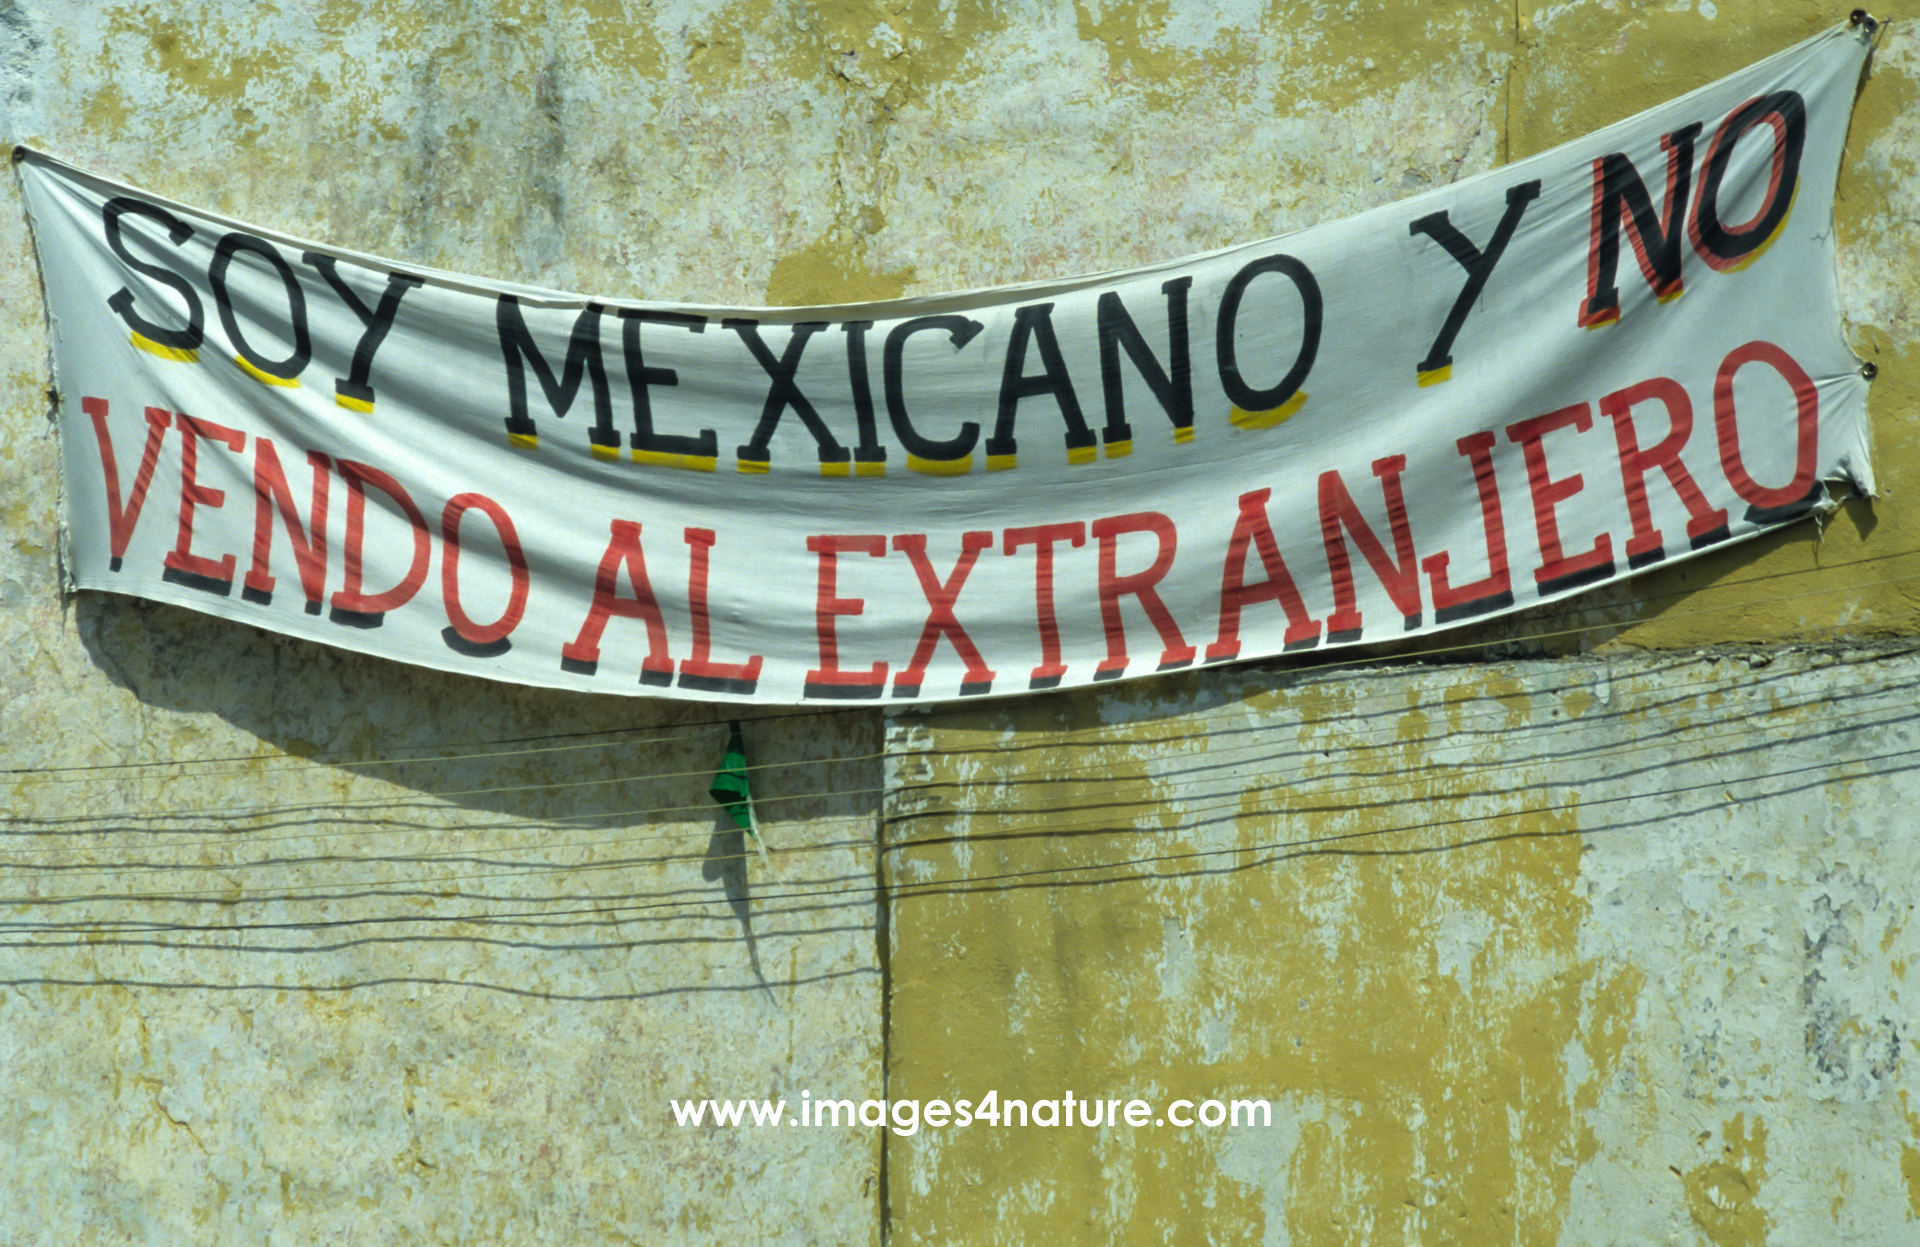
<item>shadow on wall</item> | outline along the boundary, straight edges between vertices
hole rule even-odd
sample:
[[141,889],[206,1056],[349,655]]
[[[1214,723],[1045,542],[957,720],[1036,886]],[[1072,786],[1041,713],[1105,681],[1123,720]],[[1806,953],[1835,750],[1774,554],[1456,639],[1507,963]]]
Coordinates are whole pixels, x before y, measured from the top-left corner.
[[[883,919],[871,858],[884,780],[877,712],[774,712],[747,721],[757,803],[777,856],[768,869],[706,794],[733,708],[525,688],[393,663],[138,599],[85,592],[73,600],[79,634],[95,666],[135,700],[112,757],[168,764],[117,769],[8,818],[12,949],[40,951],[17,966],[51,973],[8,981],[66,981],[53,950],[143,949],[211,957],[165,975],[75,976],[75,981],[256,986],[329,992],[370,984],[436,981],[558,999],[627,999],[680,992],[757,992],[879,972],[875,935]],[[1380,781],[1364,752],[1314,765],[1315,798],[1284,785],[1303,760],[1256,743],[1272,727],[1252,705],[1242,729],[1193,719],[1264,697],[1311,697],[1333,655],[1170,675],[1103,692],[1054,694],[932,712],[940,723],[1020,746],[986,751],[966,785],[896,781],[884,796],[892,899],[997,890],[1066,889],[1267,869],[1311,857],[1424,855],[1495,842],[1403,798],[1368,798]],[[1569,603],[1552,604],[1449,639],[1447,651],[1342,653],[1340,664],[1384,658],[1481,662],[1493,646],[1508,654],[1572,649],[1683,602],[1705,584],[1755,578],[1768,555],[1818,534],[1804,525]],[[1224,765],[1213,800],[1172,810],[1155,786],[1100,772],[1115,733],[1204,753],[1179,779],[1209,787],[1207,767]],[[997,863],[950,879],[904,869],[906,860],[964,839]],[[1299,821],[1362,823],[1355,834],[1262,836],[1249,829]],[[1266,794],[1257,800],[1218,750],[1253,746]],[[1644,825],[1625,804],[1583,814],[1581,835]],[[284,974],[236,973],[242,952],[290,962]],[[1723,795],[1672,793],[1695,813],[1727,808]],[[1871,529],[1865,503],[1848,503],[1837,521]],[[1234,847],[1166,844],[1174,838],[1227,836]],[[1549,812],[1555,794],[1506,793]],[[203,727],[207,715],[231,724],[239,738]],[[1330,795],[1324,785],[1345,771],[1350,785]],[[1515,835],[1575,834],[1556,825]]]
[[[0,954],[4,986],[59,983],[328,993],[381,985],[438,983],[552,1000],[603,1001],[698,993],[760,993],[877,974],[872,833],[879,803],[878,715],[787,715],[747,723],[758,806],[776,855],[765,865],[706,792],[725,743],[730,707],[545,691],[395,664],[130,597],[86,592],[72,599],[79,635],[97,669],[138,701],[121,712],[132,721],[96,734],[122,747],[93,751],[106,769],[51,777],[0,817],[8,854],[0,869]],[[114,953],[138,973],[114,974]],[[237,731],[207,730],[210,715]],[[114,699],[81,693],[91,707]]]
[[[1228,876],[1314,859],[1412,858],[1521,841],[1598,837],[1665,826],[1832,788],[1836,783],[1885,778],[1920,770],[1920,753],[1905,736],[1920,678],[1901,668],[1920,648],[1910,639],[1837,647],[1821,659],[1823,679],[1809,682],[1802,660],[1775,666],[1775,650],[1745,648],[1619,659],[1635,689],[1616,698],[1607,657],[1537,665],[1523,682],[1510,664],[1461,667],[1448,696],[1413,703],[1398,686],[1415,668],[1202,673],[1212,686],[1183,702],[1191,717],[1107,690],[1076,690],[1040,704],[966,707],[929,716],[935,738],[966,743],[931,751],[889,791],[883,838],[892,899],[1088,889],[1118,884]],[[954,873],[946,860],[955,853],[993,866]],[[1784,761],[1786,749],[1809,751],[1817,761]]]

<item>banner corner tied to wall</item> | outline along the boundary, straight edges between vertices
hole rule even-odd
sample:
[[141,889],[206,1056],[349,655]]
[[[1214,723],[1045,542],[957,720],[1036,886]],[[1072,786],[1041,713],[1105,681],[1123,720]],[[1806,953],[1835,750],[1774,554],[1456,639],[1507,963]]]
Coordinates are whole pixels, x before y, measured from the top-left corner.
[[599,299],[424,270],[251,227],[15,149],[45,281],[60,404],[69,562],[78,587],[132,594],[403,662],[552,688],[785,705],[938,701],[1066,687],[1209,664],[1385,641],[1467,625],[1691,556],[1830,508],[1830,482],[1871,494],[1864,377],[1840,330],[1831,222],[1838,165],[1869,33],[1844,25],[1701,89],[1546,153],[1347,220],[1174,263],[1016,287],[837,308],[733,308]]

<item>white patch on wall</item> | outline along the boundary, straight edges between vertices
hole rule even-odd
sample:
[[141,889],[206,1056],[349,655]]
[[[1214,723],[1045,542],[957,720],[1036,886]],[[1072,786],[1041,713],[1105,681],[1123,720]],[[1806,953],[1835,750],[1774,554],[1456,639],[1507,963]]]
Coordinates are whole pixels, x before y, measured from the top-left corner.
[[1485,913],[1477,910],[1458,910],[1449,913],[1441,919],[1434,941],[1435,965],[1439,973],[1452,975],[1460,985],[1463,995],[1471,996],[1475,960],[1492,934],[1492,922]]
[[1292,1240],[1287,1220],[1290,1169],[1300,1142],[1302,1122],[1322,1120],[1325,1110],[1317,1103],[1303,1104],[1289,1097],[1271,1100],[1272,1125],[1229,1128],[1219,1152],[1218,1173],[1260,1193],[1265,1220],[1260,1247],[1291,1247]]

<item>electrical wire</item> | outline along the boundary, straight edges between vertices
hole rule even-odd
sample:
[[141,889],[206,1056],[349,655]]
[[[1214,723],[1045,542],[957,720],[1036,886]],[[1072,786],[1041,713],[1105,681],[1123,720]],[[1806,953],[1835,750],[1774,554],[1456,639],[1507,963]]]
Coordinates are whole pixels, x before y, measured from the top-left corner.
[[[1004,792],[1019,785],[1070,784],[1111,771],[1099,758],[1034,777],[999,775],[987,781],[940,780],[917,784],[899,778],[878,788],[829,789],[758,797],[757,802],[880,796],[885,806],[899,806],[940,786],[960,792],[986,792],[990,807],[965,806],[880,813],[883,828],[925,819],[990,817],[1014,822],[1007,830],[900,840],[883,845],[888,859],[962,840],[974,846],[1020,838],[1060,841],[1074,837],[1124,832],[1162,840],[1169,834],[1226,821],[1354,816],[1404,806],[1434,807],[1446,802],[1573,788],[1585,783],[1608,782],[1814,740],[1911,725],[1912,716],[1899,707],[1870,706],[1825,714],[1813,724],[1782,724],[1781,739],[1754,740],[1754,717],[1729,714],[1700,728],[1674,726],[1656,736],[1618,744],[1605,742],[1571,751],[1546,748],[1531,758],[1516,758],[1510,753],[1488,761],[1451,763],[1431,755],[1449,750],[1469,752],[1482,746],[1460,740],[1463,732],[1455,715],[1444,730],[1407,740],[1360,744],[1356,747],[1427,753],[1418,771],[1449,773],[1454,778],[1521,769],[1535,762],[1579,758],[1598,764],[1660,751],[1667,760],[1638,770],[1556,780],[1526,786],[1439,793],[1417,792],[1373,801],[1248,809],[1249,799],[1273,798],[1287,781],[1270,781],[1250,787],[1240,783],[1217,793],[1184,794],[1179,804],[1184,818],[1171,826],[1154,817],[1152,826],[1075,827],[1064,816],[1118,808],[1137,808],[1154,802],[1112,801],[1076,806],[1050,805],[1026,808],[1008,805]],[[488,896],[451,885],[534,877],[567,878],[604,871],[700,860],[711,869],[751,861],[754,853],[675,853],[581,862],[503,861],[476,857],[476,853],[563,852],[716,835],[706,830],[633,832],[591,840],[549,840],[536,845],[512,845],[409,855],[328,855],[264,859],[235,863],[74,863],[62,866],[42,861],[0,866],[5,872],[39,872],[41,878],[149,877],[160,871],[220,873],[301,865],[419,865],[434,862],[508,866],[505,870],[359,882],[340,880],[253,890],[232,886],[213,893],[200,889],[124,894],[0,897],[0,904],[27,907],[79,904],[180,903],[250,906],[371,899],[417,899],[439,904],[458,899],[478,899],[487,903],[542,907],[561,898]],[[1822,772],[1826,779],[1803,787],[1843,783],[1920,768],[1920,762],[1908,762],[1920,749],[1902,749],[1821,763],[1678,786],[1654,792],[1637,792],[1547,804],[1525,809],[1428,820],[1399,826],[1333,833],[1300,840],[1165,853],[993,873],[878,883],[864,873],[789,880],[752,894],[754,913],[768,915],[811,912],[940,894],[958,894],[1001,886],[1029,886],[1042,879],[1115,882],[1114,872],[1134,871],[1137,878],[1167,878],[1160,868],[1171,863],[1204,861],[1227,856],[1256,855],[1229,869],[1243,869],[1362,839],[1560,814],[1629,801],[1643,801],[1696,793],[1716,786],[1743,785]],[[1080,736],[1050,741],[1025,733],[1016,744],[1003,739],[978,748],[888,748],[876,753],[758,764],[749,769],[758,772],[881,762],[893,769],[915,760],[949,762],[975,756],[1004,759],[1017,753],[1065,747],[1147,749],[1205,739],[1212,754],[1205,762],[1163,774],[1141,776],[1144,782],[1164,784],[1181,775],[1241,770],[1310,755],[1310,748],[1273,751],[1270,741],[1249,739],[1245,757],[1219,757],[1217,742],[1224,734],[1271,735],[1270,723],[1228,728],[1209,725],[1203,730],[1156,738],[1130,735],[1110,740]],[[549,794],[621,784],[657,783],[710,776],[710,769],[625,774],[607,778],[426,792],[400,801],[322,802],[257,807],[257,818],[370,809],[390,810],[456,798],[537,792]],[[627,922],[656,911],[669,911],[675,921],[687,918],[686,910],[738,905],[738,898],[713,896],[711,888],[609,895],[623,904],[594,906],[589,922]],[[1485,642],[1281,666],[1280,673],[1291,680],[1339,668],[1352,669],[1384,662],[1407,662],[1438,654],[1488,648]],[[1755,689],[1772,682],[1809,678],[1834,666],[1864,666],[1914,653],[1916,646],[1846,658],[1820,669],[1780,671],[1737,685],[1710,674],[1690,684],[1729,692]],[[358,766],[485,760],[492,757],[524,757],[637,743],[601,740],[597,742],[439,755],[423,759],[392,758],[352,764]],[[1605,713],[1644,718],[1652,708],[1671,708],[1690,699],[1665,682],[1655,691],[1666,701],[1621,706]],[[570,816],[565,822],[711,810],[710,804],[695,804]],[[873,848],[862,840],[841,840],[783,846],[782,862],[794,854]],[[1810,713],[1842,695],[1830,690],[1798,701],[1766,707],[1767,715]],[[1381,693],[1382,709],[1365,712],[1373,718],[1429,712],[1423,707],[1406,705],[1403,689]],[[427,918],[435,922],[550,921],[556,916],[539,910],[539,916],[491,914]],[[1510,645],[1620,627],[1616,624],[1598,624],[1520,637],[1499,644]],[[249,844],[369,834],[367,827],[336,832],[295,834],[245,842]],[[1535,726],[1535,737],[1560,729],[1592,731],[1596,721],[1588,717]],[[87,771],[195,765],[209,760],[178,760],[70,769]],[[1341,779],[1362,778],[1378,784],[1383,777],[1359,772],[1313,774],[1306,781],[1322,785]],[[1853,697],[1902,692],[1915,686],[1911,680],[1886,683],[1876,688],[1848,691]],[[14,948],[67,947],[98,940],[74,940],[59,944],[32,939],[0,945]],[[1341,849],[1344,854],[1433,850],[1487,841],[1485,836],[1456,845],[1411,849]],[[23,935],[51,930],[39,925],[0,921],[0,931]],[[239,832],[228,832],[221,840],[165,846],[172,849],[226,847]],[[104,816],[79,814],[66,821],[91,821],[94,836],[112,836],[116,830],[99,827]],[[1739,608],[1732,604],[1673,614],[1669,618],[1697,617]],[[1865,582],[1851,588],[1870,588],[1920,579],[1917,574]],[[1513,717],[1514,710],[1489,709],[1478,717],[1485,724]],[[336,920],[374,924],[395,922],[406,914]],[[1208,804],[1212,797],[1232,804],[1232,811],[1221,818],[1204,817],[1223,807]],[[1845,769],[1878,762],[1900,762],[1897,766],[1857,773]],[[401,833],[447,835],[450,829],[421,825]],[[822,712],[807,708],[761,719],[812,717]],[[226,946],[148,942],[153,947],[220,949]],[[280,768],[317,766],[311,759],[280,759]],[[97,922],[90,925],[65,924],[95,937],[105,928]],[[244,929],[228,922],[199,928],[211,933]],[[1538,698],[1549,690],[1522,687],[1511,695]],[[1737,738],[1739,746],[1701,753],[1706,747]],[[397,937],[369,937],[353,945],[403,941]],[[1830,587],[1773,600],[1832,594]],[[105,845],[52,851],[77,853],[100,852]],[[1562,692],[1586,687],[1593,681],[1581,680],[1562,685]],[[308,931],[330,924],[303,922],[289,925]],[[542,820],[508,826],[549,826],[562,820]],[[1697,752],[1677,757],[1673,750],[1684,743]],[[1681,657],[1670,665],[1677,667],[1700,661],[1695,657]],[[7,857],[47,850],[0,850]],[[196,775],[169,775],[161,779],[211,777],[206,771]],[[185,811],[140,817],[183,818]],[[675,736],[663,736],[648,743],[674,743]],[[70,834],[23,830],[20,835]],[[1797,735],[1794,730],[1805,725],[1817,730]],[[20,824],[32,821],[9,816],[6,822]],[[249,767],[235,773],[254,775],[258,768]],[[24,774],[33,768],[17,768],[7,774]],[[1033,815],[1045,815],[1040,821],[1019,821]],[[578,735],[606,737],[606,730]],[[1295,726],[1304,729],[1314,725],[1310,719]],[[1489,725],[1487,733],[1503,731]]]
[[[1617,759],[1672,748],[1668,738],[1685,734],[1689,743],[1701,747],[1732,739],[1751,740],[1755,724],[1744,717],[1725,732],[1702,732],[1699,728],[1673,727],[1627,743],[1607,742],[1573,751],[1558,747],[1534,756],[1516,756],[1509,751],[1497,759],[1455,763],[1433,755],[1449,750],[1472,750],[1480,746],[1459,738],[1472,734],[1455,726],[1426,740],[1397,739],[1396,747],[1425,746],[1423,760],[1413,767],[1397,767],[1399,777],[1439,772],[1454,777],[1495,770],[1514,770],[1549,757],[1562,765],[1579,758]],[[43,871],[94,876],[165,870],[236,871],[336,862],[468,862],[492,865],[506,864],[474,857],[474,848],[410,854],[311,855],[219,863],[138,862],[65,864],[46,860],[49,853],[80,854],[98,853],[103,846],[0,849],[0,869],[12,858],[34,855],[26,864]],[[635,832],[591,840],[557,839],[485,846],[485,853],[552,852],[695,838],[711,835],[711,829]],[[1310,748],[1264,751],[1248,756],[1221,758],[1210,740],[1206,763],[1154,779],[1188,778],[1203,771],[1238,770],[1254,765],[1270,771],[1276,762],[1320,752]],[[1028,785],[1074,784],[1096,768],[1091,764],[1074,768],[1050,768],[1047,775],[996,779],[996,791]],[[1888,712],[1881,706],[1825,714],[1819,724],[1829,729]],[[1831,704],[1837,696],[1828,693],[1768,708],[1769,715],[1808,711]],[[783,853],[802,853],[861,846],[857,839],[783,845]],[[945,817],[971,812],[969,807],[945,806],[892,817],[893,822]],[[365,834],[355,831],[246,838],[247,845]],[[221,839],[169,843],[161,847],[177,851],[232,847],[234,832]],[[1028,812],[996,795],[994,813]],[[1104,802],[1095,807],[1050,805],[1055,815],[1083,808],[1110,808],[1118,802]],[[1920,681],[1905,681],[1876,690],[1920,688]],[[661,863],[704,855],[671,854],[652,859]],[[1644,703],[1622,711],[1644,717],[1650,708]],[[711,810],[711,803],[699,806],[663,807],[677,811]],[[1315,779],[1360,777],[1320,772]],[[1895,720],[1879,719],[1864,726],[1883,726]],[[861,795],[898,790],[861,789]],[[1593,721],[1584,719],[1577,724],[1590,731]],[[1127,741],[1130,748],[1154,742]]]
[[[1730,735],[1739,735],[1745,743],[1734,749],[1723,748],[1689,757],[1674,757],[1666,743],[1627,744],[1600,751],[1598,756],[1615,758],[1659,749],[1668,753],[1666,760],[1644,770],[1655,771],[1702,761],[1779,748],[1781,740],[1752,740],[1751,720],[1743,719],[1733,733],[1693,732],[1694,745],[1711,745]],[[446,885],[484,879],[520,878],[535,874],[570,874],[658,863],[670,858],[621,858],[610,861],[542,864],[539,868],[436,876],[429,878],[362,882],[361,886],[389,889],[401,885]],[[1826,717],[1809,725],[1818,730],[1794,736],[1789,730],[1785,743],[1807,743],[1832,736],[1854,733],[1869,728],[1905,726],[1912,720],[1903,708],[1870,707],[1853,713],[1837,723]],[[1493,795],[1493,789],[1467,789],[1442,794],[1420,791],[1409,796],[1359,803],[1348,801],[1333,805],[1293,807],[1277,812],[1289,816],[1303,816],[1352,813],[1356,810],[1410,804],[1423,805]],[[1087,833],[1087,829],[1062,826],[1061,815],[1076,812],[1077,807],[1050,807],[1045,810],[1049,820],[1031,833],[1054,839]],[[245,889],[230,888],[213,897],[197,889],[139,894],[142,900],[169,896],[206,898],[229,903],[262,899],[246,895]],[[1555,780],[1523,788],[1505,787],[1506,793],[1539,789],[1565,788],[1601,780],[1621,781],[1624,773],[1617,771],[1602,775]],[[1252,787],[1237,786],[1224,795],[1234,803],[1237,817],[1244,816],[1248,797],[1272,793],[1273,784]],[[904,841],[886,846],[889,853],[962,839],[979,844],[984,838],[977,833],[925,841]],[[339,880],[322,883],[286,886],[271,890],[271,898],[288,898],[299,893],[344,886]],[[1506,757],[1455,770],[1490,772],[1511,770],[1522,765]],[[1183,803],[1184,810],[1196,815],[1207,811],[1203,794],[1196,794]],[[182,867],[189,870],[225,871],[235,869],[232,864]],[[1000,817],[1030,813],[1017,808],[1009,810],[1003,804],[991,813]],[[49,898],[0,898],[0,903],[34,904]],[[933,811],[934,816],[949,817],[980,812],[962,809]],[[1848,721],[1870,715],[1887,715],[1863,724]],[[348,859],[359,864],[390,859],[365,857]],[[887,816],[889,824],[905,821],[901,816]],[[1116,803],[1102,803],[1092,808],[1110,808]],[[1127,806],[1139,806],[1140,802],[1122,802]],[[91,899],[117,899],[108,895]],[[1094,831],[1111,831],[1115,828],[1098,828]],[[98,869],[92,873],[115,873]],[[920,817],[920,811],[905,818]],[[681,855],[680,861],[696,855]],[[1904,687],[1894,684],[1889,691]]]
[[[569,733],[553,733],[447,746],[419,746],[422,750],[455,749],[416,757],[361,757],[325,752],[304,756],[238,754],[123,762],[0,768],[0,776],[15,776],[22,786],[95,782],[99,772],[136,772],[160,768],[245,763],[253,765],[212,776],[249,775],[265,770],[325,765],[354,768],[387,767],[529,756],[631,745],[669,743],[696,729],[722,726],[735,719],[745,724],[848,714],[862,707],[810,707],[761,709],[719,717]],[[1910,557],[1920,557],[1920,550],[1903,550],[1806,568],[1784,570],[1623,600],[1594,602],[1583,599],[1534,608],[1504,618],[1536,622],[1629,609],[1700,594]],[[1628,620],[1533,632],[1492,640],[1483,637],[1410,651],[1398,643],[1386,643],[1383,653],[1335,657],[1319,663],[1288,663],[1286,670],[1300,672],[1371,663],[1402,661],[1517,645],[1604,630],[1629,628],[1648,621]],[[1780,601],[1912,581],[1920,574],[1818,589],[1771,600]],[[1683,618],[1743,608],[1745,603],[1729,603],[1658,618]],[[597,741],[582,739],[662,731],[670,735]],[[573,744],[512,748],[552,740],[571,740]],[[767,768],[799,764],[770,763]],[[1482,627],[1498,620],[1479,620]]]

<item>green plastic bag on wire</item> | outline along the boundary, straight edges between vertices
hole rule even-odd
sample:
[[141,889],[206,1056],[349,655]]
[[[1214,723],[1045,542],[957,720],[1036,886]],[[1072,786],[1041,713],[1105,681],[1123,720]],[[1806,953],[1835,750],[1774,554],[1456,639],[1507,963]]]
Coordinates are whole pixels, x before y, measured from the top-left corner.
[[755,813],[742,732],[739,721],[729,721],[729,736],[725,753],[711,783],[710,794],[759,852],[763,862],[770,862],[760,831]]

